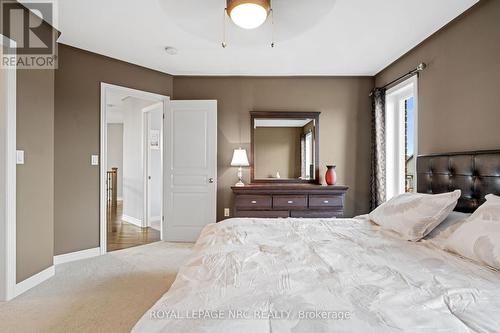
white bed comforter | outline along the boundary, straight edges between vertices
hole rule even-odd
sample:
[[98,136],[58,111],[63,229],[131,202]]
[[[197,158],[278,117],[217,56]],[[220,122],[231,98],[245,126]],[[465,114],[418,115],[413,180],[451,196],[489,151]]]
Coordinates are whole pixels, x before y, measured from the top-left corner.
[[234,219],[207,226],[203,231],[188,262],[180,270],[172,287],[135,326],[134,332],[215,332],[220,333],[305,332],[500,332],[500,273],[422,243],[410,243],[385,232],[364,219],[291,219],[283,220],[261,219]]

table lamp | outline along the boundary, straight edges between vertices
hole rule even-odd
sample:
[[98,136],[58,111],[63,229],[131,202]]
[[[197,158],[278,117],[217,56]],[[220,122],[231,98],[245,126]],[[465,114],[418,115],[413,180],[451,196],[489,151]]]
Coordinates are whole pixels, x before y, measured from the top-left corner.
[[240,148],[234,150],[231,166],[236,167],[238,167],[238,175],[239,181],[234,186],[241,187],[245,186],[242,180],[242,167],[246,167],[249,166],[249,163],[246,151],[247,150]]

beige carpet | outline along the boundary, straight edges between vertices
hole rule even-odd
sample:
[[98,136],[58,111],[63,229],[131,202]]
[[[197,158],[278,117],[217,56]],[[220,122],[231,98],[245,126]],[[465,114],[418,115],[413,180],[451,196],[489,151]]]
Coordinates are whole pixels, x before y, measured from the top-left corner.
[[146,311],[167,291],[175,279],[178,269],[184,262],[191,251],[192,244],[179,244],[159,242],[147,245],[114,252],[98,257],[56,266],[56,275],[51,279],[11,301],[6,303],[0,303],[0,332],[128,332]]

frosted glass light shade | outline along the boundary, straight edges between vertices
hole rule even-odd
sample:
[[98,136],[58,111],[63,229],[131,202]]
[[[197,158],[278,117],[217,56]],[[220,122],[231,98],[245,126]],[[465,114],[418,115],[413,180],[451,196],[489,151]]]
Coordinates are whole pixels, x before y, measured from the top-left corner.
[[254,29],[262,25],[266,20],[269,14],[270,8],[270,0],[228,0],[227,2],[228,14],[233,22],[240,27],[246,29]]
[[244,149],[239,148],[234,150],[231,166],[235,166],[240,167],[245,166],[249,166],[249,163],[246,150]]

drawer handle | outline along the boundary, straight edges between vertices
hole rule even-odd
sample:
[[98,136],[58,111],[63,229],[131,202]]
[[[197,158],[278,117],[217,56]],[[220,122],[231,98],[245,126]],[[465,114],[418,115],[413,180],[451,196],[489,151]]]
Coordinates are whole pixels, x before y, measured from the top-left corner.
[[291,201],[288,201],[288,204],[293,204],[295,202]]
[[252,204],[257,204],[257,201],[253,200],[255,201],[251,201]]
[[330,201],[326,200],[322,202],[325,204],[328,204],[329,202]]

